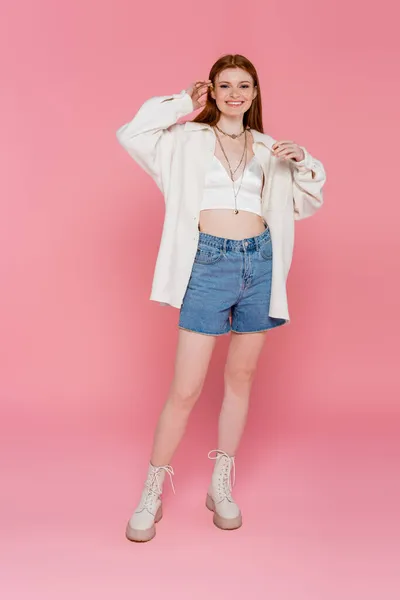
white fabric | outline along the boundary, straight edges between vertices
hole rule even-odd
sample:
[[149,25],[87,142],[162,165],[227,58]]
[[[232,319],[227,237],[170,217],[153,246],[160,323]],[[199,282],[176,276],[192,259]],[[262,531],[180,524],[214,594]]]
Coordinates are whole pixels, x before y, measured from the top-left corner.
[[214,159],[206,173],[203,196],[200,206],[200,210],[211,209],[227,209],[234,210],[235,204],[234,189],[236,195],[236,206],[239,211],[248,211],[262,216],[261,203],[261,194],[263,175],[262,168],[255,155],[250,160],[246,165],[242,177],[243,165],[238,168],[239,176],[235,173],[233,182],[225,167],[219,159],[214,155]]
[[[194,122],[177,123],[179,118],[193,112],[193,101],[185,89],[178,94],[152,97],[144,102],[131,121],[120,127],[116,133],[119,142],[136,162],[153,178],[164,197],[166,210],[162,235],[154,275],[150,299],[179,308],[181,307],[193,266],[199,235],[198,222],[206,172],[210,166],[215,152],[215,136],[210,124]],[[325,171],[321,162],[311,156],[302,145],[305,157],[301,162],[287,161],[273,155],[272,146],[275,141],[272,137],[257,130],[250,129],[254,140],[252,149],[263,168],[265,180],[262,196],[262,214],[270,229],[273,251],[273,270],[269,316],[289,320],[286,283],[291,264],[294,244],[294,221],[313,215],[323,202],[322,188],[326,179]],[[139,206],[144,198],[135,198]]]

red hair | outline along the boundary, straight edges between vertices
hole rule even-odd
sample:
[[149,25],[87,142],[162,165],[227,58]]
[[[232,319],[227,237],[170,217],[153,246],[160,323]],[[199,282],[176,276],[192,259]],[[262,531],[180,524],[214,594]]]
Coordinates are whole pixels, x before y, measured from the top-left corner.
[[[237,54],[227,54],[218,59],[213,65],[209,73],[209,78],[214,86],[218,74],[226,68],[240,68],[248,72],[252,78],[254,86],[257,87],[257,95],[253,100],[251,106],[243,116],[243,125],[259,131],[263,133],[261,96],[257,72],[253,64],[244,56]],[[193,120],[193,122],[206,123],[212,125],[216,125],[219,119],[220,111],[211,95],[210,87],[207,92],[207,96],[206,103],[202,110]]]

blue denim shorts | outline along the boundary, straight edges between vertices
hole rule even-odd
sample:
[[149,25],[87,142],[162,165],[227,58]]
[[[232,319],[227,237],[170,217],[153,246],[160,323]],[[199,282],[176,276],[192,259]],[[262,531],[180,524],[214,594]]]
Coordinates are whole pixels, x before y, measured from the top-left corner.
[[286,320],[282,318],[273,318],[268,315],[270,301],[272,274],[272,242],[268,225],[263,233],[255,237],[238,240],[223,238],[200,232],[197,251],[194,261],[191,274],[180,311],[179,324],[180,328],[205,334],[219,336],[233,331],[237,333],[251,333],[264,331],[285,324]]

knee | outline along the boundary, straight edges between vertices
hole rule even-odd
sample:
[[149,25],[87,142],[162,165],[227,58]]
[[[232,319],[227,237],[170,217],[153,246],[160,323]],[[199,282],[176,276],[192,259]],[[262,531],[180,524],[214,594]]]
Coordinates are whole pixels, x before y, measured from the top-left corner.
[[225,370],[225,383],[233,387],[246,387],[250,386],[253,380],[255,373],[256,369],[252,367],[245,366],[233,367],[228,366]]
[[188,413],[194,406],[201,393],[201,387],[197,386],[192,387],[172,387],[169,398],[169,403],[175,408],[181,412]]

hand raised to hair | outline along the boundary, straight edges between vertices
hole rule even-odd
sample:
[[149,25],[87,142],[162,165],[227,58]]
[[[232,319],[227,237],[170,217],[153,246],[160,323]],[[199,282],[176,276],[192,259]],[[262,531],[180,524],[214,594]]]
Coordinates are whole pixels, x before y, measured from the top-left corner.
[[185,91],[191,96],[193,102],[194,110],[204,106],[206,104],[208,87],[209,88],[212,84],[211,80],[199,80],[190,85]]
[[291,159],[297,162],[301,161],[305,158],[304,151],[299,145],[292,141],[282,140],[284,141],[275,142],[272,147],[274,155],[279,158],[287,159]]

